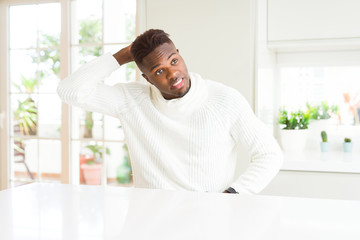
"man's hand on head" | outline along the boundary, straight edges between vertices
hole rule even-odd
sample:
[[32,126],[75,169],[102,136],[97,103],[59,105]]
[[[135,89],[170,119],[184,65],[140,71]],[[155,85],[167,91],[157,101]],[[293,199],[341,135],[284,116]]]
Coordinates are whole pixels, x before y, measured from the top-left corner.
[[132,43],[130,45],[124,48],[123,48],[116,53],[112,55],[117,61],[120,65],[122,65],[133,61],[133,57],[131,53],[131,49]]

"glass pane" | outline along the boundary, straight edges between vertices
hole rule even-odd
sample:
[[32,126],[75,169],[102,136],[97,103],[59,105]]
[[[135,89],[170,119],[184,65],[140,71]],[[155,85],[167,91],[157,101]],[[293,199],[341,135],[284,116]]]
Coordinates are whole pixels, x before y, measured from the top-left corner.
[[9,11],[10,23],[9,29],[10,35],[10,48],[27,48],[36,47],[37,39],[37,26],[38,18],[37,20],[38,13],[38,9],[36,5],[24,5],[20,6],[11,6]]
[[40,51],[40,58],[39,69],[41,80],[39,83],[39,91],[42,92],[48,93],[52,92],[55,93],[59,82],[60,66],[60,54],[59,49],[44,49]]
[[[360,123],[359,124],[360,114],[360,67],[356,66],[337,66],[323,67],[284,67],[280,69],[281,83],[281,105],[288,111],[287,118],[292,122],[296,123],[295,117],[291,117],[291,113],[298,111],[300,109],[308,115],[310,120],[308,126],[308,131],[306,139],[305,150],[320,151],[321,132],[326,130],[328,141],[330,144],[330,151],[343,151],[344,138],[351,138],[353,142],[359,141]],[[360,149],[354,148],[353,152],[359,153]]]
[[126,144],[122,143],[105,143],[105,149],[109,151],[106,153],[105,158],[107,168],[106,172],[107,174],[107,185],[121,185],[130,186],[132,181],[131,173],[131,166],[127,148]]
[[72,66],[72,72],[76,70],[81,66],[86,63],[99,56],[102,55],[102,50],[101,46],[96,46],[92,47],[73,47],[71,50],[72,53],[71,54],[72,62],[71,60]]
[[92,112],[88,112],[84,110],[74,107],[73,106],[72,117],[72,135],[73,139],[94,139],[101,140],[103,137],[103,115],[98,113]]
[[104,43],[114,43],[131,42],[134,40],[135,36],[136,9],[136,0],[104,0]]
[[107,140],[124,140],[124,135],[123,130],[120,123],[119,119],[105,115],[104,118],[104,139]]
[[11,95],[12,122],[11,125],[13,128],[11,132],[16,136],[25,135],[29,136],[33,136],[37,135],[38,129],[38,99],[36,95],[21,94]]
[[10,92],[24,92],[28,93],[37,92],[37,59],[35,50],[10,50]]
[[18,137],[11,140],[11,146],[12,151],[11,153],[12,159],[10,168],[11,170],[11,180],[33,180],[38,178],[37,170],[38,168],[38,143],[36,139],[25,139]]
[[[107,152],[103,147],[102,142],[90,141],[88,142],[81,142],[80,144],[80,148],[78,147],[79,152],[78,152],[77,156],[79,160],[79,180],[81,184],[94,185],[101,185],[102,180],[103,162],[103,152]],[[79,143],[79,142],[74,142],[74,144]]]
[[71,2],[71,8],[72,20],[71,24],[72,34],[71,33],[72,39],[72,44],[87,43],[102,43],[102,0],[77,0]]
[[[106,84],[111,85],[118,84],[116,83],[123,82],[131,82],[136,81],[136,73],[135,66],[136,66],[134,62],[130,62],[132,63],[127,63],[126,65],[121,67],[112,73],[105,81]],[[113,54],[120,50],[121,49],[127,46],[128,45],[105,45],[104,48],[104,53],[108,53],[109,52]]]
[[46,180],[60,182],[61,178],[61,145],[60,141],[52,140],[39,140],[39,156],[40,166],[41,178],[42,180]]
[[61,102],[59,98],[56,94],[43,94],[39,96],[38,111],[39,112],[38,129],[38,133],[39,137],[54,138],[60,138],[61,122]]
[[291,109],[302,108],[310,111],[311,118],[315,120],[322,119],[328,119],[332,117],[336,118],[341,125],[352,125],[359,124],[360,101],[360,67],[318,67],[296,68],[282,68],[281,71],[282,86],[281,90],[282,96],[281,101],[281,105]]
[[49,4],[42,4],[38,5],[38,10],[40,14],[38,16],[38,22],[39,40],[39,44],[41,48],[45,47],[49,47],[58,46],[60,42],[61,19],[60,12],[60,3],[51,3]]

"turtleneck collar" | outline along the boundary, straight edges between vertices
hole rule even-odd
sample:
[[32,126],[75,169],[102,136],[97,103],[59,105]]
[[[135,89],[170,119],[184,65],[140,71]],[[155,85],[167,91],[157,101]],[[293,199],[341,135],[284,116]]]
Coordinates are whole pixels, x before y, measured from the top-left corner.
[[167,100],[163,97],[160,91],[152,84],[150,88],[151,92],[151,99],[156,108],[161,112],[169,116],[180,115],[186,115],[191,113],[200,107],[207,100],[208,92],[206,81],[202,79],[200,75],[193,73],[189,73],[190,77],[191,85],[189,90],[183,97]]

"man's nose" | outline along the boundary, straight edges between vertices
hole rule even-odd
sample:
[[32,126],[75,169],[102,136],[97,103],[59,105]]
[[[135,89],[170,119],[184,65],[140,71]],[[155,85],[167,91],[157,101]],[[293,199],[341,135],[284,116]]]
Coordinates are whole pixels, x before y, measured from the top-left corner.
[[172,81],[176,81],[179,76],[179,74],[177,70],[175,69],[170,69],[168,73],[168,79]]

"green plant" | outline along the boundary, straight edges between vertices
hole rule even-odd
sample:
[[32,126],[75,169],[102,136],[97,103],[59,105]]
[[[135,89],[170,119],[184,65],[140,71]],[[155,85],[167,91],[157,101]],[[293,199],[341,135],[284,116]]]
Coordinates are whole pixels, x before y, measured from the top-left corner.
[[26,78],[26,77],[22,75],[21,78],[21,84],[19,84],[13,83],[13,87],[14,85],[18,90],[20,92],[33,93],[36,85],[37,83],[37,81],[36,77],[30,77]]
[[344,142],[349,143],[351,143],[351,139],[350,138],[346,138],[345,137]]
[[309,113],[310,119],[318,120],[323,119],[327,119],[331,118],[331,114],[337,114],[338,112],[338,107],[337,105],[333,105],[330,107],[327,102],[328,101],[323,101],[318,105],[310,105],[307,101],[306,106]]
[[24,135],[35,135],[36,133],[37,121],[37,108],[34,101],[29,97],[23,101],[18,100],[18,106],[16,110],[14,112],[14,120],[18,122],[19,126],[20,133]]
[[86,138],[91,138],[93,137],[92,133],[93,125],[94,125],[93,114],[92,112],[85,112],[85,118],[84,133],[83,137]]
[[289,112],[284,109],[281,109],[279,112],[279,119],[278,123],[283,124],[286,126],[282,129],[286,129],[291,130],[289,129],[295,130],[302,129],[306,129],[308,128],[309,120],[309,113],[306,113],[300,110],[299,110],[295,112]]
[[[101,145],[95,144],[91,144],[84,147],[88,149],[92,152],[93,156],[93,160],[87,162],[87,164],[91,164],[89,165],[95,164],[96,161],[99,161],[99,159],[102,159],[103,155],[103,147]],[[110,149],[106,147],[105,149],[105,153],[108,155],[110,155]]]
[[323,142],[327,142],[327,135],[326,131],[321,131],[321,137]]

